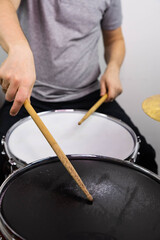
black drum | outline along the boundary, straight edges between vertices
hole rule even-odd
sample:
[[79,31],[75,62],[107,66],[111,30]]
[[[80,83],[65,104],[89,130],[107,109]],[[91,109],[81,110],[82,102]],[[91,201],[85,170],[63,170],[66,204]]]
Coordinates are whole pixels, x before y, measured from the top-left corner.
[[60,162],[57,157],[45,159],[31,164],[13,173],[4,183],[1,188],[0,197],[0,230],[7,240],[13,239],[40,240],[139,240],[160,240],[160,180],[157,176],[146,170],[131,163],[115,159],[93,156],[69,156],[69,158],[94,199],[93,203],[88,202],[85,195]]

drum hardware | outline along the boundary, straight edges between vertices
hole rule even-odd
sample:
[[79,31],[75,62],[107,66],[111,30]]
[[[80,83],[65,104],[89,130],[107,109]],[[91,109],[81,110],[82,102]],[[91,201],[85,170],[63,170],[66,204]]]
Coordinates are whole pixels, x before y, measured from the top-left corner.
[[5,140],[5,136],[3,136],[1,140],[1,144],[4,145]]
[[128,161],[127,159],[125,160],[133,163],[136,163],[137,156],[140,154],[138,151],[140,147],[141,140],[139,136],[137,136],[137,144],[136,142],[135,150],[132,156],[131,155],[131,159],[130,157]]
[[156,95],[152,96],[144,100],[142,104],[142,108],[143,110],[148,116],[157,121],[160,121],[160,95]]
[[6,140],[5,142],[5,136],[2,136],[1,143],[1,144],[4,148],[1,153],[3,156],[8,156],[9,160],[11,158],[7,148],[5,148],[5,144]]
[[10,158],[8,161],[10,165],[10,169],[11,173],[16,170],[18,169],[16,162],[15,163],[14,159]]
[[9,229],[8,226],[5,226],[5,228],[2,222],[0,222],[0,231],[1,229],[0,236],[0,240],[20,240],[16,238],[15,238]]
[[4,156],[6,155],[6,152],[4,150],[0,153]]
[[0,240],[4,240],[4,239],[0,234]]
[[5,145],[5,136],[3,136],[1,140],[1,143],[2,145],[4,148],[1,153],[5,160],[6,160],[5,163],[5,178],[7,178],[9,174],[18,169],[17,163],[15,161],[11,156],[8,151],[7,148],[4,147]]

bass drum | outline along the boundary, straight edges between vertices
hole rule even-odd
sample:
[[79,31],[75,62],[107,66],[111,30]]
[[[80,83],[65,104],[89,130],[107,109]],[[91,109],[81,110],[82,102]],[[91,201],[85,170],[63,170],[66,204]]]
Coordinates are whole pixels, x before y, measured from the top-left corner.
[[[80,126],[77,124],[86,112],[85,111],[71,110],[58,110],[54,111],[44,112],[39,114],[42,120],[66,155],[71,155],[76,154],[80,155],[87,154],[117,158],[123,160],[131,159],[132,161],[136,160],[139,144],[137,137],[132,129],[126,124],[119,120],[99,113],[95,113]],[[56,155],[34,122],[31,117],[27,117],[12,126],[7,133],[4,141],[3,141],[6,154],[12,164],[16,164],[18,168],[25,166],[28,164],[38,160],[51,157]]]
[[122,161],[117,159],[99,158],[92,156],[68,156],[93,198],[93,203],[88,202],[85,195],[68,173],[57,157],[45,159],[31,164],[14,172],[2,185],[0,193],[0,230],[7,240],[13,239],[40,240],[48,239],[69,240],[147,240],[158,240],[160,237],[160,179],[155,175],[148,171],[129,162]]

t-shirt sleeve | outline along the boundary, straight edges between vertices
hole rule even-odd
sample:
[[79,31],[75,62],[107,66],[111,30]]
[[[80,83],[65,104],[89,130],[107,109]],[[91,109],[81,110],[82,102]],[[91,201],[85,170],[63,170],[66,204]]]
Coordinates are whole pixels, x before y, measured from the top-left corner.
[[113,30],[121,26],[122,22],[122,15],[121,0],[110,0],[110,3],[108,7],[104,13],[101,24],[102,28],[102,29],[107,30]]

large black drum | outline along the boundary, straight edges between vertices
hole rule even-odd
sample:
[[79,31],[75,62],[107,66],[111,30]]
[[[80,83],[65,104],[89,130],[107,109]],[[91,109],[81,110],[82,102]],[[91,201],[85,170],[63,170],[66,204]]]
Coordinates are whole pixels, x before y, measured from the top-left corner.
[[15,172],[5,181],[1,188],[0,197],[0,230],[6,239],[47,240],[122,240],[160,240],[160,179],[155,175],[142,168],[135,165],[135,164],[119,160],[93,156],[71,156],[70,160],[82,179],[94,199],[93,203],[88,202],[84,194],[59,161],[57,157],[45,159],[31,164],[26,167]]

